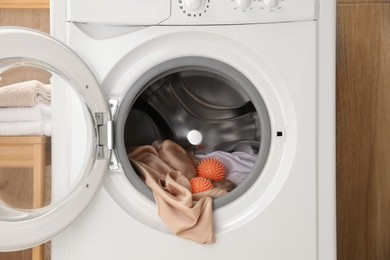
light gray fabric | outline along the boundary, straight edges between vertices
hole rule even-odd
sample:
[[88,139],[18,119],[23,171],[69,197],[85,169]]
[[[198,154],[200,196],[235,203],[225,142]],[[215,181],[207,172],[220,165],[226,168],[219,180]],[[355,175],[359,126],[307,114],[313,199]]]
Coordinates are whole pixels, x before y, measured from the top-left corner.
[[226,178],[231,181],[237,186],[241,184],[248,176],[251,172],[254,167],[257,157],[256,153],[251,153],[240,151],[236,151],[231,153],[222,151],[216,151],[206,154],[198,154],[194,155],[199,159],[212,158],[218,159],[225,166],[226,174]]

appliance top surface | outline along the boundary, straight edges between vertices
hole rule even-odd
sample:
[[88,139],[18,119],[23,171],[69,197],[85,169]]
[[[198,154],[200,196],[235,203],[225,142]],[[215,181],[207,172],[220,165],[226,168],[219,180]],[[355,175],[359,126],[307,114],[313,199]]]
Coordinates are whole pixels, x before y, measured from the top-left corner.
[[302,0],[298,1],[288,0],[151,0],[147,1],[131,0],[103,0],[99,1],[91,0],[51,0],[57,2],[62,1],[66,1],[66,18],[68,22],[96,23],[103,24],[128,25],[210,25],[237,24],[266,23],[300,21],[316,20],[318,15],[319,0]]

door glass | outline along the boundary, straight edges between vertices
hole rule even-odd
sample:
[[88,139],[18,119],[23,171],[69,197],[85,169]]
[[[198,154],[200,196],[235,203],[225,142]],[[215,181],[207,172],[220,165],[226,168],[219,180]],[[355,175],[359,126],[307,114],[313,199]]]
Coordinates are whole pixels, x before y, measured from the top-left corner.
[[46,64],[33,60],[16,58],[0,60],[0,220],[14,221],[31,218],[51,210],[65,198],[72,195],[90,163],[84,161],[89,153],[88,145],[91,141],[87,134],[87,125],[91,118],[84,118],[88,112],[85,103],[69,80]]

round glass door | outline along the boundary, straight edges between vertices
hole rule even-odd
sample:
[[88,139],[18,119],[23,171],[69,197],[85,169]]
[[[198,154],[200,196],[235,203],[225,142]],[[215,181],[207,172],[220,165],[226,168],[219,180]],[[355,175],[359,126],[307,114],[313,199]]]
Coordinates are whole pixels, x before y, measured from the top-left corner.
[[105,99],[95,78],[83,61],[72,51],[64,45],[46,35],[28,30],[13,28],[0,29],[0,39],[2,46],[0,53],[0,234],[0,251],[13,251],[33,246],[46,241],[66,227],[81,214],[99,187],[107,166],[109,149],[104,145],[108,142],[100,138],[100,131],[104,131],[109,119],[108,108]]

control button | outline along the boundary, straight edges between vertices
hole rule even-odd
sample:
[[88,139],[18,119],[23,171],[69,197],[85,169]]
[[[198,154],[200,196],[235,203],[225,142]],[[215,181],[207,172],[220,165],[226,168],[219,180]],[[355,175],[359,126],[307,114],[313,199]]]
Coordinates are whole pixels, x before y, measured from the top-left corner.
[[204,3],[204,0],[184,0],[184,8],[189,11],[195,11],[199,10],[203,7]]
[[264,4],[267,8],[272,9],[278,6],[279,2],[279,0],[264,0]]
[[236,3],[238,8],[243,9],[248,9],[246,8],[250,7],[252,0],[235,0]]

